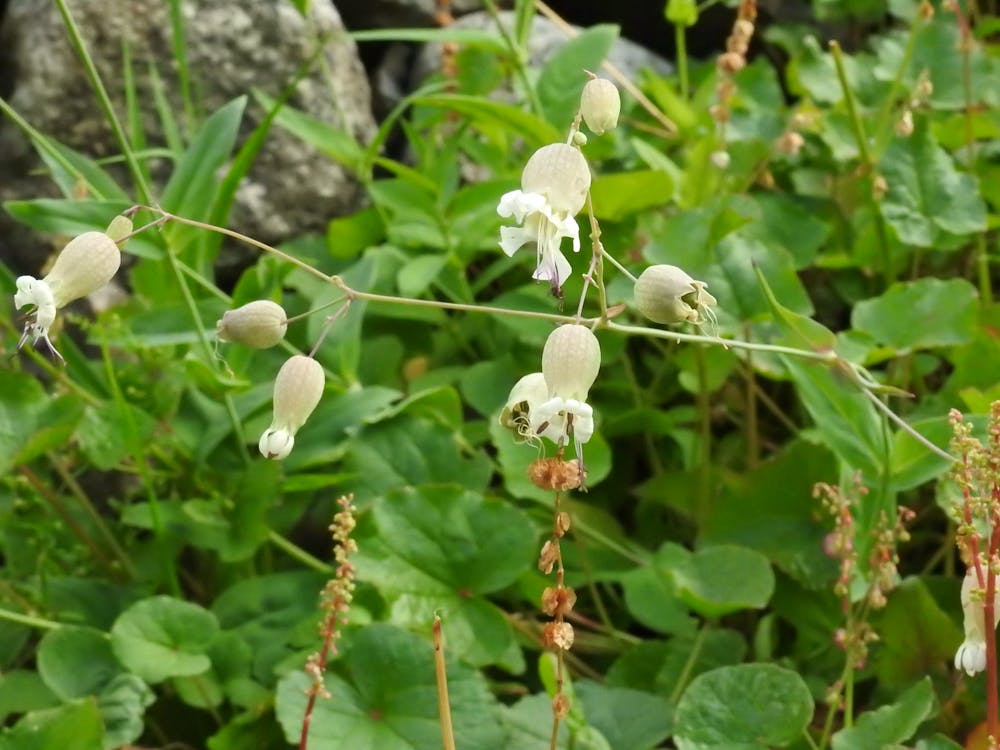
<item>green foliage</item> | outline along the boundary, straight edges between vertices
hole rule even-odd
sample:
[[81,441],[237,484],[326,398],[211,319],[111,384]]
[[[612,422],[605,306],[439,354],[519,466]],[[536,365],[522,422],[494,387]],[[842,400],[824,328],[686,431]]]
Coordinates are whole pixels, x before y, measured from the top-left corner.
[[[598,138],[576,119],[587,69],[602,76],[620,30],[612,23],[585,29],[540,63],[527,53],[536,4],[520,0],[509,29],[382,29],[350,33],[356,42],[448,43],[449,64],[402,99],[365,144],[346,127],[297,109],[298,75],[279,91],[247,91],[201,117],[185,56],[181,4],[170,2],[173,60],[104,73],[109,90],[125,90],[129,154],[84,154],[35,129],[0,99],[0,109],[32,143],[54,191],[5,202],[10,217],[52,241],[99,230],[140,199],[122,175],[150,182],[152,208],[136,211],[135,226],[160,221],[127,241],[113,301],[62,306],[50,333],[66,364],[18,342],[24,321],[0,315],[8,358],[0,388],[0,750],[177,745],[223,750],[268,750],[298,745],[310,692],[323,685],[310,717],[308,746],[419,750],[442,745],[432,621],[441,616],[454,737],[460,750],[630,750],[951,748],[984,718],[982,678],[957,676],[952,661],[964,633],[954,544],[963,488],[950,479],[953,406],[981,437],[1000,387],[994,283],[1000,206],[1000,64],[995,7],[889,0],[812,0],[813,18],[727,26],[703,61],[690,58],[682,41],[712,31],[709,15],[734,20],[737,3],[663,2],[679,44],[676,75],[635,75],[643,100],[624,88],[619,128]],[[240,186],[276,126],[345,169],[363,195],[354,214],[330,218],[325,232],[265,246],[226,227]],[[555,142],[579,146],[593,178],[587,206],[575,217],[582,245],[558,291],[531,278],[538,252],[500,253],[500,232],[519,223],[496,212],[535,149]],[[600,374],[586,395],[596,429],[578,457],[574,437],[510,420],[524,408],[508,394],[521,376],[542,370],[542,349],[557,323],[591,326],[600,344]],[[321,397],[282,462],[260,458],[257,440],[275,422],[274,378],[290,355],[312,353],[324,373]],[[653,325],[633,306],[633,282],[649,263],[677,266],[696,283],[677,297],[703,300],[700,324]],[[224,312],[257,299],[280,303],[290,321],[280,347],[261,351],[216,340],[214,325]],[[353,546],[329,538],[336,497],[354,493]],[[21,275],[47,273],[3,258],[0,285],[11,296]],[[830,513],[813,487],[821,481],[855,502]],[[163,142],[143,132],[145,96],[153,102]],[[553,619],[572,626],[572,647],[554,650]],[[557,472],[585,481],[585,490],[553,491]],[[527,224],[530,239],[553,233],[535,212]],[[560,398],[549,364],[544,396]],[[739,38],[753,32],[747,61],[741,59]],[[569,702],[553,729],[557,692]],[[844,31],[843,50],[820,35]],[[328,658],[319,683],[313,654]],[[915,510],[909,533],[896,523]]]

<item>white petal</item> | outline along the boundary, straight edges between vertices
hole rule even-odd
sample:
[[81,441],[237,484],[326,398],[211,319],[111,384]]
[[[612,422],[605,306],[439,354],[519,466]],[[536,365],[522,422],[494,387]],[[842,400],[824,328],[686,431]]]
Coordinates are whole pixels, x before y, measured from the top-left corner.
[[497,208],[497,213],[502,217],[509,217],[513,216],[518,223],[524,222],[525,215],[546,210],[548,206],[546,198],[542,195],[535,193],[529,193],[519,190],[515,190],[504,194],[501,198]]
[[974,675],[985,670],[986,664],[986,647],[985,642],[967,640],[960,645],[955,657],[955,667],[962,669],[970,676]]
[[540,254],[537,267],[533,274],[533,279],[549,281],[553,286],[560,288],[572,272],[572,267],[557,247],[554,249],[549,247]]
[[526,228],[518,227],[500,227],[501,239],[499,243],[500,247],[507,256],[511,256],[518,250],[527,243],[536,241],[536,232]]
[[294,435],[287,430],[282,428],[275,428],[273,425],[263,433],[259,442],[259,449],[262,455],[269,459],[281,460],[287,457],[290,453],[294,445]]
[[566,419],[563,413],[565,402],[561,397],[554,397],[538,406],[530,416],[532,429],[540,436],[544,436],[557,443],[565,434]]
[[570,399],[565,402],[564,412],[574,415],[572,421],[574,438],[579,444],[586,443],[592,437],[594,430],[593,410],[588,404],[575,400]]

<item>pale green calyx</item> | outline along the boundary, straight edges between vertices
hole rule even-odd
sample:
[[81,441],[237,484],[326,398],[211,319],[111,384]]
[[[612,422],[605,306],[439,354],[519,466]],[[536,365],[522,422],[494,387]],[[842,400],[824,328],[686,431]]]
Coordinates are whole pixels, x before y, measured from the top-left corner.
[[287,329],[287,315],[281,306],[271,300],[256,300],[235,309],[226,311],[217,323],[217,335],[220,341],[237,343],[260,349],[272,347],[282,340]]
[[275,381],[273,403],[273,418],[270,426],[262,435],[259,442],[259,450],[266,458],[280,460],[288,456],[294,445],[294,436],[303,425],[319,403],[324,389],[325,377],[322,368],[317,361],[305,355],[295,355],[288,359],[280,369]]
[[18,345],[22,346],[30,337],[34,343],[41,339],[55,356],[60,356],[51,343],[48,337],[49,330],[55,321],[56,311],[73,301],[89,295],[107,284],[119,269],[121,261],[121,253],[115,241],[105,233],[93,231],[81,234],[69,242],[58,255],[49,273],[41,280],[26,275],[17,278],[14,299],[16,310],[30,304],[36,307],[30,316]]
[[668,324],[683,322],[691,322],[699,325],[705,322],[714,323],[715,317],[711,308],[717,304],[716,299],[708,292],[706,283],[694,279],[682,269],[672,265],[660,264],[646,268],[635,283],[634,296],[636,307],[645,317],[654,322]]
[[603,135],[606,131],[613,130],[617,125],[621,107],[621,101],[618,89],[610,80],[594,77],[584,87],[581,97],[580,112],[589,129],[597,135]]
[[567,399],[586,401],[589,390],[596,379],[600,366],[600,348],[597,338],[591,330],[585,326],[577,324],[567,324],[558,327],[549,336],[544,347],[542,357],[542,371],[549,388],[549,395]]

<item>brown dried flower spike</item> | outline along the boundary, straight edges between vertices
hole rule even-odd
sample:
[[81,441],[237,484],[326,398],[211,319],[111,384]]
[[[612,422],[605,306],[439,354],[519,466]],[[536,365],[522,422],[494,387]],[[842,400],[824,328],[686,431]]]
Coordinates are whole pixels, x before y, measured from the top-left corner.
[[581,469],[578,460],[564,460],[559,457],[548,457],[532,462],[528,468],[528,478],[538,487],[545,490],[566,491],[581,488],[586,474]]

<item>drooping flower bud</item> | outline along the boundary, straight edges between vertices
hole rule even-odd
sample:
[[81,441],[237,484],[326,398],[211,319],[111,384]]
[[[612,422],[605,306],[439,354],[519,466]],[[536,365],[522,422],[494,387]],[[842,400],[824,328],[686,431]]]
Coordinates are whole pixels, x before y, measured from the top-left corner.
[[132,234],[133,230],[133,223],[130,217],[123,215],[117,215],[111,222],[105,232],[114,242],[119,243],[125,238]]
[[220,341],[239,343],[253,348],[264,349],[274,346],[282,340],[287,329],[287,315],[281,306],[269,300],[256,300],[233,310],[226,311],[217,323],[217,334]]
[[[33,319],[29,319],[18,346],[22,346],[29,337],[34,341],[43,340],[54,354],[59,355],[48,339],[48,332],[56,317],[56,311],[71,302],[93,293],[108,283],[119,269],[121,262],[121,253],[114,239],[104,232],[90,231],[75,237],[59,253],[49,273],[41,280],[28,275],[16,278],[15,308],[19,309],[27,305],[35,305]],[[121,227],[112,222],[117,234]]]
[[294,437],[318,404],[324,390],[325,378],[321,365],[309,356],[295,355],[288,359],[280,369],[275,381],[273,403],[273,417],[271,425],[262,435],[259,442],[260,452],[267,458],[280,460],[288,456],[294,445]]
[[600,135],[616,127],[621,108],[621,101],[618,89],[610,80],[595,77],[587,82],[582,92],[580,110],[583,118],[587,125],[595,134]]
[[584,401],[599,372],[601,355],[599,342],[593,332],[585,326],[577,324],[567,324],[558,327],[550,334],[543,349],[542,360],[542,370],[551,395],[563,398]]
[[665,324],[688,322],[700,324],[706,320],[714,321],[714,314],[710,308],[716,304],[715,298],[707,292],[706,283],[694,279],[682,269],[672,265],[660,264],[646,268],[635,283],[634,294],[636,306],[645,317],[654,322]]
[[578,213],[584,205],[591,182],[591,174],[585,158],[578,149],[563,143],[555,143],[540,148],[530,157],[522,173],[521,185],[523,193],[532,193],[544,196],[549,206],[555,211],[572,216]]
[[[986,669],[986,637],[993,638],[993,632],[987,634],[984,608],[985,590],[979,586],[975,569],[971,565],[966,572],[961,591],[961,601],[963,612],[965,639],[958,649],[954,661],[956,669],[962,669],[971,676]],[[993,631],[1000,617],[1000,586],[995,596]]]

